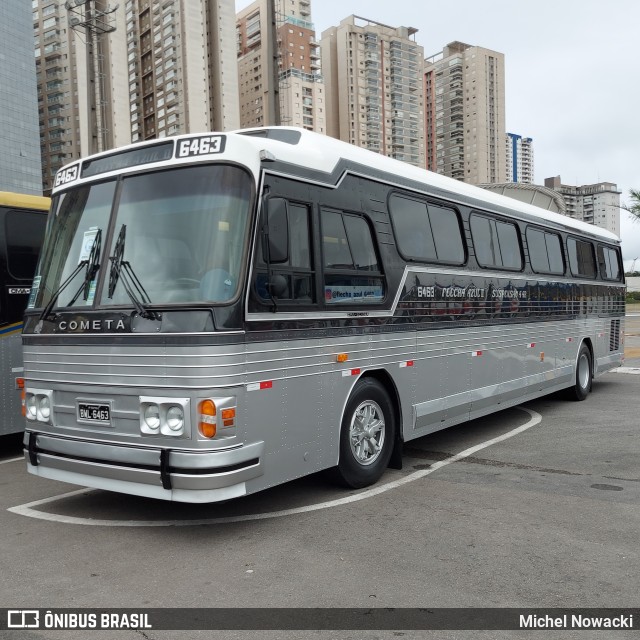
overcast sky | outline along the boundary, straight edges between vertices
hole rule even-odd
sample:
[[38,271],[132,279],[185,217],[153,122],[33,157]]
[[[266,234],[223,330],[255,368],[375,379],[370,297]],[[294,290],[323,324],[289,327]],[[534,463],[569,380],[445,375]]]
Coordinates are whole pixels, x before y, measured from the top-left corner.
[[[640,187],[640,0],[527,0],[451,0],[311,0],[311,10],[318,40],[324,30],[352,14],[394,26],[417,27],[416,41],[424,47],[426,57],[441,51],[448,42],[458,40],[504,53],[506,70],[506,131],[533,138],[536,183],[543,184],[545,178],[560,175],[564,184],[579,185],[608,181],[618,185],[623,203],[629,201],[628,189]],[[638,256],[636,268],[640,269],[640,223],[633,223],[621,212],[621,234],[626,268]],[[235,0],[238,11],[251,3],[247,0]]]

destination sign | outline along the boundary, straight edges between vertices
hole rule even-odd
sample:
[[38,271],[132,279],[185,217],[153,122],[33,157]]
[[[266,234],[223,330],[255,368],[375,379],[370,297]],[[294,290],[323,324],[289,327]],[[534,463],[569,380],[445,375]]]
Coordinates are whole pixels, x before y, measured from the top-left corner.
[[173,141],[167,141],[154,145],[131,149],[85,161],[82,166],[81,177],[86,178],[109,172],[121,170],[135,166],[165,161],[171,159],[173,154]]

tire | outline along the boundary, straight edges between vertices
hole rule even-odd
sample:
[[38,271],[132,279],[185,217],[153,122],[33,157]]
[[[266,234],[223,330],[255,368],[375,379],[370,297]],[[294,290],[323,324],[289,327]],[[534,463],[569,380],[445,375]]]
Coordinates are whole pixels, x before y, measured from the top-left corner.
[[578,401],[582,401],[586,399],[592,387],[592,359],[591,352],[587,345],[583,343],[580,348],[576,362],[575,381],[575,385],[569,390],[571,399]]
[[393,405],[388,393],[381,383],[372,378],[362,378],[356,385],[347,403],[341,426],[339,462],[334,474],[341,483],[352,488],[362,488],[373,484],[378,481],[388,466],[394,445],[396,429]]

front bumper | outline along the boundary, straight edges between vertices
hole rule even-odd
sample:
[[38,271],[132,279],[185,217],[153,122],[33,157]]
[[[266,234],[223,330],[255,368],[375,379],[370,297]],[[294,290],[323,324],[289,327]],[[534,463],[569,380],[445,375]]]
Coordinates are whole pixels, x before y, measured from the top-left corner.
[[264,441],[213,451],[202,451],[102,443],[27,431],[23,442],[29,473],[47,478],[84,486],[148,497],[184,502],[198,503],[222,501],[247,494],[246,482],[263,474],[263,461]]

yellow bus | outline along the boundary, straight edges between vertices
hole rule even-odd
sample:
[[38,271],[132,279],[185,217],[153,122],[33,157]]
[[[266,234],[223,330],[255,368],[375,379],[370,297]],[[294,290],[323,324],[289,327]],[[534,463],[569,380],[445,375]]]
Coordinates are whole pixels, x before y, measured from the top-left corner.
[[32,281],[44,235],[50,198],[0,191],[0,354],[0,436],[24,430],[24,420],[21,415],[20,397],[16,389],[18,378],[22,379],[23,371],[21,345],[22,318],[30,295]]

